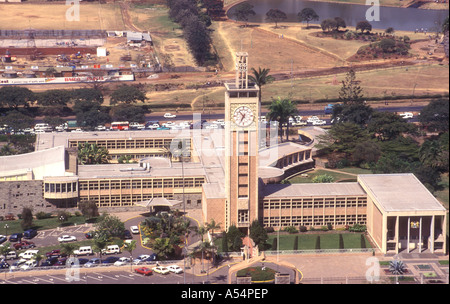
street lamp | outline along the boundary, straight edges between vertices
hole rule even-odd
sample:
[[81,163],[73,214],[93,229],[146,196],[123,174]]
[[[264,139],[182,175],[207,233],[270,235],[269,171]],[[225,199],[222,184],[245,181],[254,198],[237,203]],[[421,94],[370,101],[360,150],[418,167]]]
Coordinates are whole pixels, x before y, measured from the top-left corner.
[[4,227],[5,229],[5,236],[9,235],[8,234],[7,231],[9,227],[8,223],[7,225],[6,223]]

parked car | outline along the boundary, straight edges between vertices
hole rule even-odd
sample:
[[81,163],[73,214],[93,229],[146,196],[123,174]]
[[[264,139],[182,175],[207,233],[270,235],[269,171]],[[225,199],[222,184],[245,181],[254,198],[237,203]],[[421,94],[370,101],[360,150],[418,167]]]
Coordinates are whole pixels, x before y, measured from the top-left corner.
[[62,243],[64,242],[68,242],[77,241],[77,238],[75,236],[63,235],[59,237],[58,238],[58,242]]
[[129,230],[125,230],[124,233],[124,239],[131,239],[133,238],[130,231]]
[[94,237],[94,233],[92,232],[87,232],[86,234],[85,232],[85,237],[88,239],[90,239]]
[[57,258],[61,256],[61,251],[58,249],[53,249],[55,250],[51,250],[51,251],[46,253],[46,257],[57,257]]
[[9,241],[12,242],[17,242],[21,240],[23,236],[22,233],[16,233],[12,234],[9,238]]
[[131,233],[135,234],[139,234],[139,227],[137,226],[131,226],[130,229]]
[[157,273],[162,274],[164,275],[169,274],[170,271],[165,267],[161,266],[157,266],[151,269],[153,270],[153,271]]
[[152,273],[153,273],[151,269],[147,267],[141,267],[136,269],[135,268],[135,272],[139,274],[143,274],[145,276],[152,275]]
[[0,235],[0,244],[1,244],[7,241],[7,237],[4,235]]
[[10,251],[5,255],[1,255],[0,258],[0,260],[4,260],[3,259],[7,260],[10,259],[8,260],[17,259],[18,257],[16,251],[12,250]]
[[67,257],[60,257],[62,258],[58,258],[58,261],[53,265],[58,266],[66,266]]
[[168,113],[165,113],[164,116],[164,118],[172,119],[178,117],[174,114]]
[[20,267],[21,270],[30,270],[32,268],[36,267],[38,265],[37,261],[33,260],[29,260],[22,265]]
[[170,272],[178,274],[183,272],[183,270],[180,266],[176,265],[169,265],[171,266],[167,266],[167,268]]
[[120,249],[118,245],[109,245],[104,249],[102,249],[102,254],[116,254],[120,253]]
[[149,258],[150,258],[150,255],[144,254],[143,254],[139,256],[133,260],[133,264],[137,264],[136,265],[140,264],[144,262]]
[[19,259],[10,266],[10,269],[13,270],[19,269],[20,267],[21,266],[26,262],[28,261],[25,259]]
[[108,257],[100,263],[105,264],[112,264],[116,262],[116,261],[120,259],[117,257],[111,256],[109,257]]
[[292,124],[294,126],[303,126],[307,125],[307,122],[305,121],[297,121]]
[[131,122],[129,125],[129,126],[131,129],[135,129],[140,130],[145,129],[145,125],[143,124],[142,124],[135,122]]
[[13,245],[13,246],[15,250],[27,249],[36,247],[35,244],[35,243],[28,241],[22,241],[20,242]]
[[58,257],[54,256],[50,256],[52,257],[48,257],[44,262],[42,262],[40,266],[43,267],[47,267],[55,265],[55,264],[58,260]]
[[88,262],[84,264],[84,267],[94,267],[100,265],[102,262],[100,258],[93,258],[88,261]]
[[79,250],[74,250],[74,254],[75,256],[84,255],[92,255],[93,253],[91,246],[83,246],[78,249]]
[[37,235],[37,230],[33,229],[29,229],[23,232],[23,238],[27,239],[31,239]]
[[114,263],[115,266],[122,266],[130,263],[131,261],[131,259],[127,257],[121,257],[120,259],[115,262]]
[[5,261],[1,261],[0,264],[0,269],[8,269],[10,268],[10,264]]
[[37,253],[38,255],[39,250],[30,249],[24,252],[19,254],[19,257],[23,259],[32,259]]

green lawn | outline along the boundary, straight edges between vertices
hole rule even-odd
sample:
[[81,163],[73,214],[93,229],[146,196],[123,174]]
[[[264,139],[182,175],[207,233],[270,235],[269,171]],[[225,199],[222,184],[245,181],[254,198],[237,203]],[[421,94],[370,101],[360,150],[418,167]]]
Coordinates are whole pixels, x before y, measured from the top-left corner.
[[297,176],[292,178],[288,180],[291,184],[300,183],[312,183],[313,178],[317,176],[326,174],[331,176],[334,178],[334,182],[356,182],[357,177],[354,175],[339,172],[324,170],[319,169],[312,172],[307,172],[308,176],[307,177]]
[[[48,219],[34,219],[33,222],[32,228],[39,230],[52,229],[56,228],[61,226],[61,223],[56,216]],[[0,221],[0,234],[6,234],[5,224],[9,225],[8,226],[7,233],[9,235],[15,233],[20,233],[24,231],[21,226],[22,220],[15,220],[13,221]],[[71,216],[67,221],[63,223],[63,226],[68,226],[85,224],[86,220],[84,216]]]

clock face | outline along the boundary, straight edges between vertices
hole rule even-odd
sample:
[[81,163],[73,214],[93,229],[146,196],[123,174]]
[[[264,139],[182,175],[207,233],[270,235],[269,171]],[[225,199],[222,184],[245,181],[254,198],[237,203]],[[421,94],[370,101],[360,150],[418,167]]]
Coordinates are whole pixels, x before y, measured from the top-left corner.
[[254,113],[249,107],[245,106],[242,106],[237,108],[234,112],[233,117],[234,123],[238,126],[243,127],[247,127],[251,125],[254,121],[255,116]]

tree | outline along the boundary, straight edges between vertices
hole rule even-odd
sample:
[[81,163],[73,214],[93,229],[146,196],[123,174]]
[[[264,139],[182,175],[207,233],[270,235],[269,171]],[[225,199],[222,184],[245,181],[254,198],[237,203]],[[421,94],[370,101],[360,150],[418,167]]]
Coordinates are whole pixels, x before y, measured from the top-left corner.
[[81,212],[86,219],[90,219],[99,216],[98,207],[95,201],[91,200],[84,200],[79,202],[78,207]]
[[358,22],[356,26],[356,30],[361,30],[361,34],[362,33],[365,31],[370,32],[372,29],[372,25],[367,21],[362,21]]
[[223,232],[222,241],[222,250],[223,252],[227,252],[229,251],[228,244],[228,236],[226,232]]
[[345,28],[346,28],[346,23],[344,19],[340,17],[335,17],[334,19],[336,22],[336,31],[340,31],[339,30],[340,27]]
[[13,130],[17,131],[34,126],[35,121],[33,117],[24,114],[18,110],[13,110],[8,112],[6,116],[0,116],[0,125],[6,125],[13,129]]
[[254,6],[248,3],[249,2],[244,2],[237,5],[234,13],[233,14],[236,19],[240,21],[245,21],[245,26],[247,26],[247,23],[250,16],[252,16],[256,15],[255,11],[253,9]]
[[21,219],[22,219],[21,223],[21,227],[25,230],[31,227],[32,227],[33,221],[32,209],[27,207],[24,207],[21,214]]
[[72,94],[72,99],[75,103],[78,101],[83,101],[96,102],[100,104],[102,104],[104,100],[103,94],[100,90],[92,88],[83,88],[79,89],[76,89],[72,91],[71,96]]
[[286,140],[289,141],[289,118],[294,116],[298,114],[298,111],[295,104],[290,99],[286,98],[281,99],[279,96],[277,99],[272,102],[268,109],[269,113],[267,114],[267,118],[271,121],[277,121],[279,125],[281,137],[282,140],[283,129],[283,125],[287,123],[287,129]]
[[36,96],[38,104],[42,106],[66,106],[72,95],[70,91],[64,90],[47,90],[42,92],[36,93]]
[[270,75],[269,76],[270,69],[261,69],[261,67],[258,67],[258,70],[251,68],[252,74],[253,75],[249,75],[249,80],[259,86],[259,102],[261,102],[262,96],[261,98],[262,86],[264,85],[273,81],[274,81],[274,77]]
[[99,101],[92,100],[78,99],[73,107],[73,111],[75,112],[77,121],[80,126],[92,129],[99,125],[104,124],[111,120],[109,114],[105,112],[105,111],[100,105]]
[[320,236],[317,236],[316,239],[315,248],[316,250],[320,250],[321,248],[320,240]]
[[83,143],[79,143],[78,148],[78,159],[81,165],[100,164],[104,164],[109,163],[110,156],[108,150],[104,147],[98,147],[97,144]]
[[124,121],[141,122],[145,122],[145,112],[143,107],[142,106],[138,106],[126,104],[120,104],[115,106],[111,109],[110,116],[113,121]]
[[361,142],[365,142],[369,140],[370,136],[367,130],[356,124],[351,122],[342,122],[344,123],[335,124],[331,127],[328,133],[324,135],[317,137],[320,142],[316,147],[322,152],[327,151],[337,153],[344,153],[346,158],[349,159],[354,152],[356,145]]
[[328,32],[333,30],[337,27],[337,23],[335,19],[326,19],[321,22],[321,27],[324,32]]
[[137,101],[143,102],[147,99],[146,95],[140,90],[137,87],[133,86],[126,85],[122,85],[116,89],[111,95],[111,99],[110,101],[111,105],[114,105],[118,103],[124,103],[130,105],[128,104],[139,102]]
[[381,155],[381,150],[378,144],[371,140],[367,140],[369,141],[365,141],[357,143],[353,151],[352,155],[352,159],[355,164],[359,166],[363,164],[368,164],[368,165],[376,163]]
[[270,9],[266,14],[266,19],[270,21],[275,22],[275,28],[279,27],[276,25],[283,20],[287,19],[287,14],[282,11],[278,9]]
[[449,101],[445,99],[441,99],[437,100],[433,100],[420,111],[419,121],[422,125],[424,127],[431,131],[443,132],[447,132],[449,129]]
[[166,260],[168,256],[169,256],[174,252],[174,248],[172,244],[171,243],[169,238],[156,238],[152,246],[153,251],[155,252],[160,260]]
[[263,246],[266,242],[268,239],[267,231],[263,227],[258,220],[254,220],[251,224],[249,237],[255,242],[255,245],[259,246]]
[[0,106],[16,109],[20,107],[28,107],[30,102],[34,102],[35,98],[35,94],[30,90],[28,88],[12,86],[2,86],[0,89]]
[[197,63],[200,65],[204,64],[206,60],[210,53],[211,45],[211,39],[208,31],[206,25],[197,18],[191,18],[189,22],[184,29],[184,35],[190,50]]
[[300,22],[307,22],[307,28],[309,28],[309,22],[312,21],[318,21],[319,19],[319,17],[317,13],[311,8],[304,8],[298,13],[298,17]]
[[353,104],[357,103],[361,105],[363,96],[362,89],[359,85],[359,81],[356,80],[356,75],[353,69],[350,69],[345,78],[342,82],[342,86],[339,93],[339,100],[346,104]]
[[107,214],[103,214],[98,220],[95,226],[95,233],[100,237],[104,237],[105,239],[109,239],[112,237],[117,237],[122,238],[124,234],[125,228],[124,223],[116,216],[111,215]]
[[369,132],[373,134],[378,140],[385,141],[393,139],[402,134],[406,133],[411,134],[415,134],[418,128],[413,124],[409,123],[398,115],[394,113],[388,112],[383,112],[377,111],[373,113],[373,114],[367,126]]
[[221,229],[220,223],[216,223],[214,219],[210,219],[212,220],[208,223],[206,223],[207,230],[210,231],[211,231],[211,235],[214,236],[214,231],[217,230]]
[[339,234],[339,249],[344,249],[344,244],[343,235],[341,234]]
[[68,243],[64,243],[60,245],[62,253],[63,253],[70,257],[74,253],[76,246],[75,244]]

